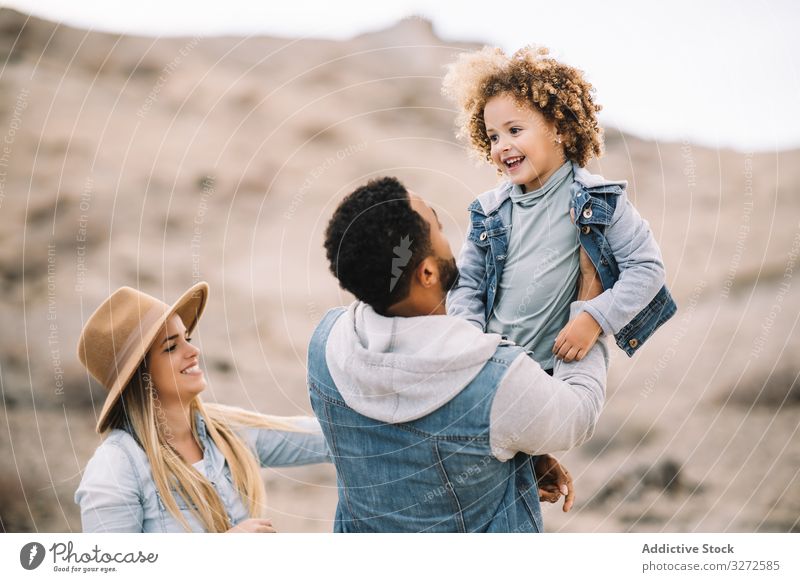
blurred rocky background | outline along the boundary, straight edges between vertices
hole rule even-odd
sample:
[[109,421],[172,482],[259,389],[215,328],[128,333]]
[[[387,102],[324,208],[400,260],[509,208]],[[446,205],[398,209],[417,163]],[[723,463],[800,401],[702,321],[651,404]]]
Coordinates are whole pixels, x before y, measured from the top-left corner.
[[[434,204],[456,253],[465,234],[468,202],[497,182],[492,168],[472,162],[454,135],[454,110],[439,94],[443,68],[459,51],[479,46],[442,43],[426,20],[412,18],[345,42],[279,38],[144,38],[78,30],[3,9],[0,13],[0,307],[0,531],[80,531],[79,511],[72,498],[84,465],[101,439],[93,430],[104,395],[77,362],[76,341],[84,320],[119,285],[132,285],[170,302],[198,279],[211,283],[211,300],[197,335],[210,385],[205,398],[278,414],[311,413],[305,387],[306,346],[315,324],[328,308],[351,301],[329,273],[321,245],[324,226],[339,199],[372,176],[395,175]],[[606,155],[591,168],[607,177],[629,179],[631,198],[659,239],[679,313],[631,359],[617,349],[613,355],[607,404],[594,438],[586,445],[561,457],[576,478],[578,502],[568,515],[549,505],[544,514],[548,531],[798,531],[800,515],[800,359],[798,259],[800,252],[800,151],[743,152],[645,140],[607,128]],[[329,465],[266,471],[271,518],[282,531],[330,531],[336,501],[335,474]]]

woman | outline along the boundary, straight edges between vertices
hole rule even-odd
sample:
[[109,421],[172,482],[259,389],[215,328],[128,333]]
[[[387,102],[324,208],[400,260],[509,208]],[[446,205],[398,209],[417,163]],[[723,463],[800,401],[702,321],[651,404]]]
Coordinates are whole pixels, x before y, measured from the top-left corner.
[[171,307],[147,294],[125,286],[112,294],[88,320],[79,339],[78,354],[83,365],[109,392],[97,422],[97,432],[106,436],[87,465],[74,500],[80,505],[83,532],[274,532],[271,522],[263,517],[265,490],[259,467],[297,465],[329,461],[329,453],[316,420],[310,417],[272,417],[218,404],[204,404],[199,396],[207,384],[199,362],[199,350],[190,343],[190,336],[207,302],[208,284],[201,282],[191,288]]

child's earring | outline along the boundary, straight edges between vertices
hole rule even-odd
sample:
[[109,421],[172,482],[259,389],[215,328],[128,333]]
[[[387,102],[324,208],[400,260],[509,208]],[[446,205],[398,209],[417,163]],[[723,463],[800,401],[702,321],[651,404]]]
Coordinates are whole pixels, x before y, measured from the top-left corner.
[[557,137],[556,142],[557,144],[561,144],[562,142],[561,138],[559,137]]

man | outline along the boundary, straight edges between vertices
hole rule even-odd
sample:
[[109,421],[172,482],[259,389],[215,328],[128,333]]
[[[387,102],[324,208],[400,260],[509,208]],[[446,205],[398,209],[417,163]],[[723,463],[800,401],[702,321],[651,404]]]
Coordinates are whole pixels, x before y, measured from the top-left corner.
[[[329,310],[318,326],[309,345],[308,380],[311,402],[332,453],[337,472],[339,495],[334,531],[375,532],[469,531],[543,532],[537,476],[558,464],[546,452],[573,448],[590,437],[603,405],[607,370],[607,345],[603,336],[580,362],[559,362],[551,378],[526,351],[495,334],[485,334],[466,321],[446,315],[445,299],[459,272],[435,210],[393,178],[382,178],[357,189],[342,201],[327,227],[325,246],[333,275],[357,299],[349,307]],[[571,307],[574,318],[584,302],[603,290],[591,263],[583,257],[577,300]]]

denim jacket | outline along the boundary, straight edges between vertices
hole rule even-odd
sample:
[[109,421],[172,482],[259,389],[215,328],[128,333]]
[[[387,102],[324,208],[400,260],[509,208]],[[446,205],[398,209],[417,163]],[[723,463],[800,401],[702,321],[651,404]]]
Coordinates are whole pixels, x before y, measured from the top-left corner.
[[[573,163],[572,203],[581,247],[586,251],[598,272],[604,292],[584,305],[584,310],[591,314],[607,335],[614,335],[617,345],[631,357],[660,326],[675,314],[677,307],[665,284],[665,271],[660,251],[647,222],[629,201],[625,192],[627,182],[606,180]],[[493,308],[508,249],[513,205],[510,195],[513,184],[508,182],[481,195],[469,206],[470,227],[459,257],[459,281],[449,294],[447,302],[448,314],[463,317],[481,329],[485,328]]]
[[[519,346],[500,343],[474,379],[453,397],[434,410],[420,417],[396,423],[381,421],[359,413],[348,405],[331,376],[326,354],[331,329],[346,309],[329,310],[314,333],[308,350],[308,383],[312,406],[330,446],[337,474],[339,496],[334,525],[335,532],[540,532],[543,528],[533,457],[521,451],[506,462],[495,457],[490,441],[491,409],[498,389],[510,366],[525,351]],[[352,366],[367,365],[355,357],[350,360]],[[512,439],[505,445],[514,448]]]
[[[186,531],[167,509],[155,484],[146,454],[130,433],[120,429],[113,429],[96,450],[85,469],[74,499],[81,509],[82,528],[84,532],[182,532]],[[276,467],[330,462],[329,451],[315,419],[309,417],[304,423],[305,427],[316,432],[305,433],[253,428],[243,428],[238,432],[259,460],[262,467]],[[233,526],[251,517],[232,481],[231,471],[224,457],[208,433],[202,416],[196,411],[197,429],[204,452],[203,472],[218,492]],[[175,501],[194,532],[204,531],[201,524],[192,513],[183,498],[173,491]]]

